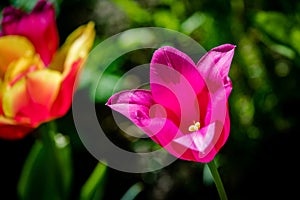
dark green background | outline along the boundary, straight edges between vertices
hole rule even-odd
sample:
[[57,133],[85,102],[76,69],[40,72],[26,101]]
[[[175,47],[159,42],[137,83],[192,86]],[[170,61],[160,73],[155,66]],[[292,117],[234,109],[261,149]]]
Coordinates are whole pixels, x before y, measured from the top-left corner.
[[[300,3],[293,0],[251,0],[212,1],[206,0],[193,1],[159,0],[122,1],[88,0],[63,0],[55,1],[57,8],[57,22],[62,43],[67,36],[79,26],[92,19],[96,24],[97,37],[94,45],[117,33],[131,28],[152,26],[163,27],[182,32],[193,38],[208,50],[225,42],[237,45],[230,74],[233,84],[233,89],[229,100],[231,121],[231,131],[229,139],[216,158],[220,166],[219,170],[229,199],[272,199],[282,195],[286,200],[298,195],[297,174],[299,177],[298,157],[299,120],[300,84]],[[219,199],[214,184],[203,178],[203,164],[178,160],[162,170],[144,174],[132,174],[109,169],[105,186],[104,199],[120,199],[130,186],[138,182],[144,184],[144,190],[135,198],[144,200],[175,199]],[[0,140],[0,199],[17,199],[16,187],[22,166],[31,147],[36,138],[34,133],[19,141],[10,141]],[[72,121],[71,111],[57,122],[60,132],[69,137],[72,147],[72,155],[74,172],[71,199],[76,199],[82,186],[98,161],[89,154],[80,141]],[[129,69],[140,64],[149,63],[153,50],[138,50],[120,58],[113,65],[107,76],[117,78]],[[112,122],[111,111],[104,104],[111,92],[108,86],[102,95],[98,94],[96,108],[101,115],[99,118],[104,127],[110,127]],[[137,142],[123,136],[118,128],[107,128],[108,135],[121,146],[134,150]],[[1,1],[0,8],[13,4],[28,9],[35,3],[29,1],[26,5],[19,0],[9,2]],[[89,86],[93,84],[93,78],[83,77],[87,81],[79,92],[90,93]],[[186,21],[194,19],[191,26],[187,28]],[[114,84],[113,80],[106,84]],[[147,141],[148,146],[153,144]]]

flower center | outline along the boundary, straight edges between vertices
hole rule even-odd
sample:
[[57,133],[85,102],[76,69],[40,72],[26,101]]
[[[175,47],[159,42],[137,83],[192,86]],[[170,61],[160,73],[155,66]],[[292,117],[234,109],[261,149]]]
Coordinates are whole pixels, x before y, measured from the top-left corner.
[[188,129],[190,132],[198,131],[200,128],[200,122],[195,122],[194,120],[194,124],[190,125]]

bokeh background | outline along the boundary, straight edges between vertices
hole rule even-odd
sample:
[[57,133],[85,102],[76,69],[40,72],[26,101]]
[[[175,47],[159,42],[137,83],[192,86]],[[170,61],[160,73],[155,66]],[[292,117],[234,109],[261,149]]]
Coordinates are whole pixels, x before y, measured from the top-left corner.
[[[233,90],[229,99],[231,122],[231,131],[229,139],[216,158],[221,176],[229,199],[272,199],[280,195],[288,199],[298,195],[299,186],[293,182],[298,182],[299,168],[296,163],[299,157],[298,152],[299,126],[300,80],[300,2],[292,0],[230,0],[217,0],[213,1],[205,0],[88,0],[53,0],[57,10],[57,20],[61,43],[77,27],[91,20],[95,21],[97,34],[95,45],[115,34],[132,28],[145,27],[163,27],[181,32],[191,37],[198,42],[207,50],[225,43],[236,44],[236,48],[230,73],[233,84]],[[217,191],[204,164],[178,160],[169,166],[157,171],[141,174],[127,173],[108,168],[103,186],[103,199],[121,199],[127,191],[131,191],[136,200],[193,199],[218,199]],[[140,141],[126,135],[114,124],[110,109],[104,105],[107,99],[112,93],[113,86],[121,75],[135,66],[147,63],[151,60],[153,49],[145,49],[131,52],[114,61],[104,76],[105,87],[100,88],[96,95],[96,106],[100,122],[109,138],[120,146],[131,151],[156,148],[151,141],[146,140]],[[36,138],[34,133],[21,140],[15,141],[0,140],[0,199],[17,199],[17,185],[24,162]],[[98,162],[86,149],[80,141],[72,120],[72,110],[65,116],[56,120],[59,131],[69,139],[72,151],[72,185],[70,199],[78,199],[80,189]],[[97,83],[97,74],[93,73],[93,66],[88,64],[83,74],[78,92],[89,94]],[[37,1],[1,0],[0,9],[9,5],[14,5],[29,11]]]

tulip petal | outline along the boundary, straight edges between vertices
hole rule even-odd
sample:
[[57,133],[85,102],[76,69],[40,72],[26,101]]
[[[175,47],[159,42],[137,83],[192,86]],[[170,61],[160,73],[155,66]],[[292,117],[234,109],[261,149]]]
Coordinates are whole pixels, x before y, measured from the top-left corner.
[[[210,84],[213,85],[214,82],[220,82],[217,80],[222,80],[224,88],[225,88],[227,97],[229,96],[232,88],[231,82],[228,76],[229,71],[232,60],[234,53],[235,46],[230,44],[225,44],[214,48],[207,53],[201,58],[197,64],[197,66],[201,74],[205,77],[205,81]],[[215,86],[210,86],[212,88]]]
[[76,80],[77,76],[79,73],[80,68],[83,64],[81,59],[77,60],[79,61],[74,62],[68,75],[63,80],[63,76],[62,79],[60,90],[56,99],[52,106],[50,115],[54,117],[59,117],[65,114],[69,109],[71,105],[74,91],[77,85]]
[[[201,92],[205,85],[205,83],[201,73],[199,73],[194,62],[193,61],[189,56],[182,52],[174,48],[169,46],[165,46],[155,51],[152,58],[151,63],[151,67],[159,67],[160,64],[161,65],[168,66],[179,72],[185,79],[189,81],[190,84],[194,90],[197,94]],[[155,64],[159,64],[159,65],[155,65]],[[150,79],[151,81],[151,76]]]
[[59,72],[47,69],[43,69],[45,70],[40,70],[29,73],[26,77],[26,81],[27,91],[31,99],[34,104],[38,104],[45,108],[49,112],[53,103],[55,100],[57,96],[60,89],[61,81],[61,75]]
[[[216,124],[217,123],[213,123],[203,128],[202,128],[198,131],[196,131],[192,133],[183,135],[184,136],[175,139],[174,142],[179,144],[183,146],[189,150],[187,151],[191,151],[190,155],[186,158],[183,154],[181,158],[187,160],[192,160],[200,162],[208,162],[212,160],[216,153],[214,149],[215,143],[218,138],[215,138]],[[192,158],[189,156],[193,154]]]
[[15,125],[0,125],[0,138],[10,140],[22,139],[23,138],[33,130],[33,128],[29,126]]
[[31,56],[33,55],[35,51],[34,47],[30,42],[30,41],[23,37],[17,36],[2,36],[4,37],[0,37],[0,78],[3,78],[5,74],[10,63],[20,58],[21,57],[26,57]]
[[60,87],[61,80],[61,76],[59,72],[47,70],[41,70],[39,71],[35,71],[28,74],[24,77],[17,81],[14,85],[7,89],[3,96],[3,110],[6,117],[12,118],[19,122],[27,119],[27,123],[34,127],[47,120],[53,118],[50,114],[51,106],[56,98]]
[[4,80],[8,85],[12,85],[27,74],[33,71],[38,70],[44,68],[44,66],[38,55],[33,55],[31,56],[25,56],[20,58],[14,62],[11,62],[5,74]]
[[144,131],[146,133],[157,143],[167,150],[171,154],[181,159],[186,160],[205,163],[210,162],[215,156],[228,139],[230,128],[229,114],[227,112],[225,123],[217,122],[212,123],[205,127],[203,127],[198,131],[193,132],[188,134],[182,133],[174,123],[167,119],[158,118],[152,119],[147,127],[141,127]]
[[154,141],[160,145],[168,151],[168,152],[177,157],[181,157],[187,150],[187,148],[183,148],[177,145],[172,141],[177,137],[181,137],[185,134],[180,131],[180,130],[172,121],[167,118],[151,118],[148,123],[147,126],[141,127],[140,128]]
[[53,105],[51,112],[51,116],[62,116],[67,112],[70,107],[72,101],[73,95],[74,90],[77,85],[75,82],[78,75],[81,69],[84,64],[90,49],[93,44],[94,38],[95,36],[94,23],[90,22],[86,25],[81,26],[77,29],[69,36],[64,44],[55,56],[53,61],[49,67],[51,69],[56,70],[62,73],[62,82],[61,89],[57,98]]
[[71,70],[73,63],[79,59],[83,59],[85,61],[91,48],[93,44],[94,38],[95,37],[94,24],[93,22],[90,22],[86,25],[81,26],[71,33],[68,37],[63,45],[56,54],[49,68],[62,72],[63,76],[64,77],[68,76],[68,74]]
[[26,87],[26,83],[25,78],[23,78],[16,83],[9,89],[4,93],[3,98],[3,109],[5,116],[12,118],[14,118],[19,111],[20,110],[28,105],[30,101],[30,98],[27,92]]
[[3,114],[2,101],[3,95],[5,88],[5,87],[2,80],[0,78],[0,115],[1,117],[4,113]]
[[117,93],[110,97],[106,105],[110,107],[113,110],[118,112],[122,114],[132,121],[136,125],[144,131],[149,137],[172,153],[177,155],[182,153],[177,149],[173,149],[171,142],[174,138],[178,136],[182,136],[182,134],[178,128],[174,123],[166,118],[167,117],[166,112],[162,106],[153,103],[151,92],[147,90],[132,90],[128,91],[124,91]]
[[15,121],[11,119],[5,118],[2,116],[0,116],[0,138],[10,140],[21,139],[31,131],[33,130],[33,127],[29,126],[29,124],[19,124]]
[[20,10],[13,7],[8,7],[3,10],[2,33],[4,35],[21,35],[26,37],[32,42],[44,63],[48,65],[57,49],[59,42],[58,32],[57,30],[55,18],[55,12],[52,4],[42,0],[43,1],[39,1],[33,10],[30,14],[25,13]]
[[[190,81],[182,74],[178,71],[171,67],[159,64],[153,64],[152,62],[150,70],[150,86],[154,101],[173,113],[176,113],[176,118],[171,118],[170,114],[168,118],[174,122],[180,129],[184,133],[188,133],[189,126],[195,122],[200,122],[200,112],[203,112],[200,109],[200,103],[198,99],[198,95]],[[191,66],[196,70],[195,66]]]
[[105,104],[108,106],[112,109],[122,114],[132,121],[135,124],[140,127],[146,126],[149,121],[150,118],[149,113],[150,108],[153,104],[152,96],[150,91],[146,90],[133,90],[131,91],[123,91],[119,93],[115,94],[111,97],[109,99],[107,103]]
[[[40,69],[43,68],[43,64],[40,59],[38,55],[35,55],[31,56],[27,56],[21,57],[15,61],[10,63],[4,76],[5,76],[3,82],[0,78],[0,105],[3,105],[2,104],[2,100],[3,96],[6,92],[12,86],[21,79],[28,73],[34,70]],[[1,106],[0,111],[0,115],[4,114]]]

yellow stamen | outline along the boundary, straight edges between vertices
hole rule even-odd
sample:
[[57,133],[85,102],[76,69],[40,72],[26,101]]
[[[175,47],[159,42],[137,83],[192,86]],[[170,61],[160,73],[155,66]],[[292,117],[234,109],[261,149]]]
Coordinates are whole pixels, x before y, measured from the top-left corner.
[[198,131],[200,128],[200,122],[195,122],[194,120],[194,124],[189,126],[188,130],[191,132]]

